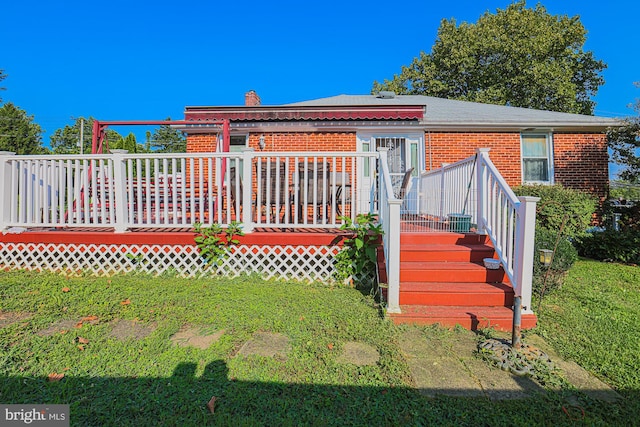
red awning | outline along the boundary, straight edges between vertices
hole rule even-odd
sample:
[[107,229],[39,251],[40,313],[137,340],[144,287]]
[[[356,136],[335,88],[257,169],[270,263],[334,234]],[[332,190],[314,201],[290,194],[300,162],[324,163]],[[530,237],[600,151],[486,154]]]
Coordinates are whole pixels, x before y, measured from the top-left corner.
[[309,121],[372,120],[421,120],[424,116],[424,107],[415,105],[405,106],[343,106],[321,107],[268,107],[264,106],[250,107],[187,107],[185,111],[185,121],[220,120],[227,119],[231,121]]

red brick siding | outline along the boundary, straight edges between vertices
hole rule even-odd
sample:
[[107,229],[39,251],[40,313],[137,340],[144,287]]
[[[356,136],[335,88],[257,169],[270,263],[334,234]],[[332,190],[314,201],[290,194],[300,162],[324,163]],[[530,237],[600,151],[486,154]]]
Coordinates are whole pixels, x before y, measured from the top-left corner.
[[[520,132],[503,133],[439,132],[425,132],[425,148],[426,170],[430,164],[436,169],[444,162],[451,163],[473,155],[477,148],[491,148],[490,157],[509,185],[516,186],[522,184]],[[605,134],[555,133],[553,137],[554,145],[555,182],[571,188],[589,191],[602,199],[607,196],[608,186],[608,158]],[[356,132],[282,132],[280,133],[252,133],[249,137],[249,146],[259,151],[259,139],[263,134],[265,141],[265,151],[293,151],[312,152],[335,151],[356,151]],[[196,134],[187,137],[187,152],[206,152],[215,151],[217,138],[215,134]]]
[[466,158],[475,154],[477,148],[490,148],[489,156],[510,186],[516,186],[521,184],[520,133],[483,133],[429,132],[425,133],[426,169],[429,170],[430,160],[429,155],[431,151],[431,163],[434,169],[440,167],[443,162],[450,163]]
[[556,183],[568,187],[590,192],[599,197],[601,201],[607,198],[609,185],[608,174],[608,157],[606,136],[602,134],[554,133],[555,177]]

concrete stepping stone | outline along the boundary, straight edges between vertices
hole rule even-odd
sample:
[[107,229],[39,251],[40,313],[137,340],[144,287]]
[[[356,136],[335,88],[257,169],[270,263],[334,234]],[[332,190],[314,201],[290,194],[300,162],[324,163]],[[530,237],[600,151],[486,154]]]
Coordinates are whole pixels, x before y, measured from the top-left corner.
[[286,357],[290,349],[289,338],[283,334],[266,332],[257,332],[253,334],[252,338],[243,344],[238,353],[240,355],[246,356],[253,355],[257,355],[265,357]]
[[170,338],[171,342],[172,342],[180,347],[194,347],[205,350],[212,344],[220,339],[224,333],[224,330],[219,330],[209,334],[211,328],[202,326],[185,326]]
[[39,331],[37,333],[38,336],[52,336],[56,334],[64,331],[68,331],[79,328],[86,324],[89,325],[95,325],[99,323],[99,319],[97,317],[93,317],[90,321],[85,318],[75,320],[73,319],[66,319],[60,320],[54,323],[47,328]]
[[343,347],[342,354],[338,357],[337,362],[343,364],[353,364],[357,366],[370,366],[375,365],[378,363],[380,356],[378,350],[374,347],[368,344],[359,342],[346,342]]
[[157,329],[157,325],[154,323],[143,323],[132,320],[117,320],[113,322],[113,327],[110,333],[111,336],[123,341],[130,339],[143,339]]
[[0,311],[0,328],[3,328],[12,324],[28,319],[34,314],[30,313],[17,312],[5,311]]

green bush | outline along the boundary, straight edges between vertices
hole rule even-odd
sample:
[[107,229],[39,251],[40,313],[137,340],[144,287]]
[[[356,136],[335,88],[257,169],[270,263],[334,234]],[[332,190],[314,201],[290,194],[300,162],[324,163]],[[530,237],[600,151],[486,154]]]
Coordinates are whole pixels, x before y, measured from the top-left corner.
[[[578,252],[571,242],[565,236],[561,235],[556,231],[537,227],[535,241],[534,267],[533,276],[533,291],[541,297],[547,292],[552,291],[561,287],[563,283],[565,275],[578,258]],[[546,249],[553,250],[555,249],[551,265],[546,267],[539,261],[539,249]]]
[[576,244],[580,255],[592,259],[604,261],[611,261],[629,264],[640,264],[640,231],[628,229],[617,232],[610,229],[600,232],[596,232],[580,237]]
[[514,188],[514,192],[519,196],[535,196],[541,199],[538,203],[536,221],[537,228],[544,228],[550,230],[560,230],[566,217],[566,223],[563,231],[564,235],[570,237],[582,235],[590,225],[598,204],[597,198],[589,193],[562,187],[561,185],[524,185]]
[[605,203],[603,210],[603,223],[606,229],[614,229],[614,213],[619,213],[620,217],[618,224],[621,230],[633,230],[640,231],[640,202],[636,202],[631,204],[617,204],[613,201]]

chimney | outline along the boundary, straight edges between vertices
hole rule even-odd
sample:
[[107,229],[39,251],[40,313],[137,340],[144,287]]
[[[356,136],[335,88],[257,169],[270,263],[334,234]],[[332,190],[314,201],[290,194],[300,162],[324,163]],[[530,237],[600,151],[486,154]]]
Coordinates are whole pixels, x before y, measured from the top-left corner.
[[245,106],[259,106],[261,103],[260,97],[258,95],[254,90],[251,90],[245,93]]

